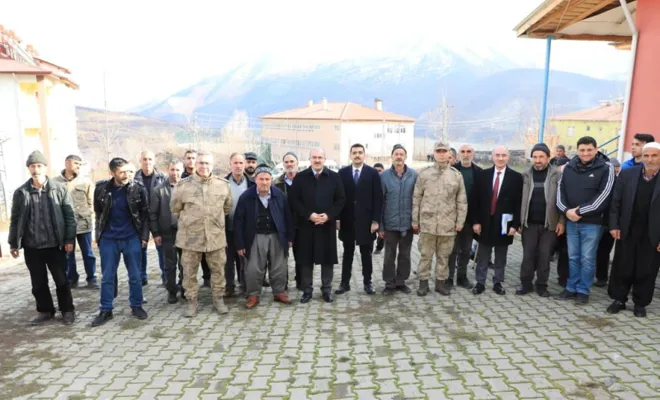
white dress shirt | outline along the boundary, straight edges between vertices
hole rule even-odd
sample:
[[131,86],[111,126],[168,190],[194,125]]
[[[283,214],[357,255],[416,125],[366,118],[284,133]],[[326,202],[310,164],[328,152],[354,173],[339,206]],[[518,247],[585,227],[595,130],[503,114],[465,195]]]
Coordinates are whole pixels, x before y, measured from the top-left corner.
[[492,185],[493,189],[495,189],[494,185],[497,178],[497,172],[502,172],[499,176],[499,185],[497,189],[498,198],[499,196],[500,190],[503,182],[506,169],[506,167],[501,170],[498,170],[495,166],[493,176]]

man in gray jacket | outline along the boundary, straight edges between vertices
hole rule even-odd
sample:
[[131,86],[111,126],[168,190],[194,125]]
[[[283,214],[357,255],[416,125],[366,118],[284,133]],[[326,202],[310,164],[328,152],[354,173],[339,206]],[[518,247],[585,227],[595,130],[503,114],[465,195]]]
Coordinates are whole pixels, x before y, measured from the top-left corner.
[[59,308],[62,313],[64,324],[72,324],[75,318],[72,294],[66,275],[66,252],[72,252],[76,233],[76,225],[72,201],[66,186],[46,177],[47,160],[41,152],[35,151],[29,155],[26,164],[31,174],[31,179],[14,191],[12,204],[9,235],[10,254],[17,259],[19,255],[19,249],[23,248],[25,261],[29,271],[38,314],[31,322],[33,325],[42,324],[55,316],[55,309],[48,282],[48,270],[50,270],[55,285]]
[[181,253],[181,249],[175,247],[178,217],[171,213],[170,203],[172,192],[180,180],[184,170],[183,163],[177,160],[171,160],[168,166],[168,180],[153,189],[149,205],[150,206],[149,217],[150,222],[149,226],[156,245],[162,248],[165,267],[166,286],[168,293],[168,304],[174,304],[178,302],[177,297],[178,287],[176,279],[177,268],[179,271],[179,276],[182,277]]
[[[76,220],[76,237],[82,256],[86,274],[87,288],[100,289],[96,277],[96,258],[92,249],[93,207],[93,199],[94,187],[89,179],[79,176],[82,159],[76,155],[68,155],[65,160],[65,169],[57,176],[52,179],[66,186],[73,201],[74,213]],[[66,254],[67,262],[67,275],[71,288],[78,288],[79,274],[77,270],[75,250],[75,241],[74,243],[74,251]]]
[[407,151],[402,145],[398,144],[393,147],[392,154],[392,167],[382,173],[381,178],[383,197],[383,216],[379,234],[379,238],[384,239],[385,247],[383,270],[383,277],[386,286],[383,293],[388,296],[398,290],[409,295],[411,291],[405,283],[411,272],[411,250],[413,238],[412,221],[412,207],[414,187],[418,176],[416,171],[405,164],[407,157]]
[[544,143],[539,143],[533,147],[531,154],[533,162],[533,166],[523,173],[523,188],[521,206],[521,226],[523,249],[523,260],[520,273],[521,285],[516,291],[516,295],[526,295],[534,290],[533,280],[536,271],[536,293],[542,297],[550,297],[547,288],[550,269],[550,259],[555,247],[557,237],[564,233],[565,217],[559,214],[556,204],[558,183],[561,178],[561,172],[549,164],[550,150]]

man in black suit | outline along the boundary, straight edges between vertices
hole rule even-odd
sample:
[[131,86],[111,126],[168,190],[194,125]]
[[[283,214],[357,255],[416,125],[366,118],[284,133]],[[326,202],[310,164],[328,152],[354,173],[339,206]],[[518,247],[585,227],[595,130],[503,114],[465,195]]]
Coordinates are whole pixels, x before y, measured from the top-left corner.
[[336,222],[344,206],[345,200],[344,189],[339,174],[323,166],[326,159],[324,149],[311,149],[310,154],[310,168],[300,172],[296,175],[288,194],[288,199],[295,215],[297,231],[295,241],[298,247],[298,252],[297,256],[302,267],[302,280],[303,294],[301,298],[301,303],[306,303],[311,300],[313,291],[313,269],[315,264],[321,264],[322,295],[325,302],[333,302],[332,289],[333,266],[338,263],[336,240]]
[[520,211],[523,182],[522,175],[507,166],[510,157],[508,149],[502,146],[497,146],[493,151],[491,156],[495,166],[479,172],[471,196],[471,204],[468,212],[472,214],[469,218],[473,223],[473,230],[479,243],[477,255],[476,278],[477,282],[471,291],[476,295],[484,293],[488,270],[488,266],[493,249],[495,253],[494,266],[493,289],[499,296],[506,293],[503,285],[505,270],[507,260],[508,246],[512,244],[514,235],[521,225]]
[[616,257],[612,267],[608,291],[614,302],[608,307],[607,312],[614,314],[626,309],[627,296],[632,286],[632,297],[634,304],[634,315],[638,317],[646,317],[646,306],[650,304],[653,297],[656,279],[660,265],[660,180],[658,172],[660,168],[660,144],[652,141],[643,147],[642,164],[622,170],[616,181],[612,201],[610,206],[609,223],[610,233],[614,239],[621,241],[617,251],[621,250],[621,257]]
[[375,234],[378,230],[382,212],[383,196],[380,178],[378,171],[364,163],[366,153],[363,145],[356,143],[351,146],[350,153],[352,164],[339,170],[346,197],[346,203],[340,215],[339,228],[339,238],[343,244],[344,251],[343,255],[341,284],[335,293],[340,294],[350,291],[350,282],[356,243],[360,248],[364,289],[369,296],[375,293],[372,282],[372,253]]

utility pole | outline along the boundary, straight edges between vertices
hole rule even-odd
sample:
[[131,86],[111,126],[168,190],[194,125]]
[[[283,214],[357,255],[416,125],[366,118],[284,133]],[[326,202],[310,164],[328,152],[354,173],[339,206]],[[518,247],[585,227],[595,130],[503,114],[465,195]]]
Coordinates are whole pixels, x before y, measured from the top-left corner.
[[447,104],[446,98],[443,94],[442,103],[442,109],[443,119],[442,128],[441,139],[444,143],[448,141],[448,135],[449,113],[449,108],[452,107]]

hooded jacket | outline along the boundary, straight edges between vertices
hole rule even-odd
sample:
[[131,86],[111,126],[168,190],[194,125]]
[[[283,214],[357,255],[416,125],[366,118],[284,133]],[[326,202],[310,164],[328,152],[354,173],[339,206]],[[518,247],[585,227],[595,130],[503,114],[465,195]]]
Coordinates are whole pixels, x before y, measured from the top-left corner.
[[557,207],[564,216],[568,210],[578,207],[578,215],[582,217],[579,222],[581,223],[602,225],[604,221],[604,212],[608,209],[615,180],[614,170],[607,156],[599,151],[593,160],[587,164],[582,163],[577,155],[565,166],[557,193]]

